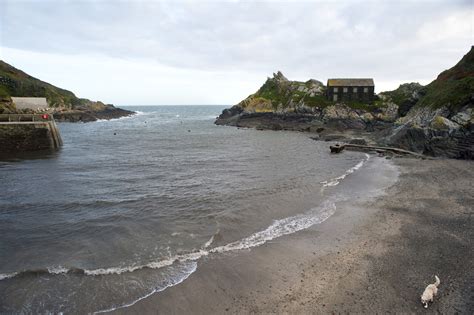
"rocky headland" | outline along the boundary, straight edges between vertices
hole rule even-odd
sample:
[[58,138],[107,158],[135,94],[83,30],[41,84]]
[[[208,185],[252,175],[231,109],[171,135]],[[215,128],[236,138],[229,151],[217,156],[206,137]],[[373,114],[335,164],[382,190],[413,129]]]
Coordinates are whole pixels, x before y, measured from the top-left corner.
[[110,104],[105,104],[99,101],[93,101],[78,97],[70,91],[62,89],[33,77],[1,60],[0,61],[0,114],[30,114],[35,113],[31,110],[27,109],[17,109],[12,101],[11,97],[46,97],[49,108],[47,112],[53,115],[55,119],[59,121],[78,122],[86,122],[95,121],[99,119],[113,119],[133,115],[134,112],[118,108]]
[[402,84],[396,90],[379,93],[372,104],[353,102],[331,102],[326,99],[326,87],[322,82],[312,79],[305,82],[288,80],[281,72],[274,73],[272,78],[268,78],[259,90],[236,105],[224,110],[214,123],[221,125],[273,130],[287,130],[311,132],[314,139],[348,141],[352,138],[364,138],[366,142],[384,146],[395,147],[431,156],[467,159],[474,159],[474,47],[452,68],[443,72],[432,82],[425,86],[415,83]]

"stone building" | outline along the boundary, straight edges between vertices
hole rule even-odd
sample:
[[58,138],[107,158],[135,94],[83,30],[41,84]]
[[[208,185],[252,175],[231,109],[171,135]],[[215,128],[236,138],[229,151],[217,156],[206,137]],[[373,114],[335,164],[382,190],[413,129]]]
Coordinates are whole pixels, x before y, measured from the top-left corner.
[[348,79],[328,79],[327,84],[327,96],[328,100],[336,102],[339,101],[347,101],[366,102],[371,103],[374,98],[374,83],[373,79],[369,78],[362,78],[352,79],[346,78]]
[[11,97],[12,101],[16,107],[16,109],[30,109],[36,111],[43,110],[48,108],[48,106],[46,98],[38,97]]

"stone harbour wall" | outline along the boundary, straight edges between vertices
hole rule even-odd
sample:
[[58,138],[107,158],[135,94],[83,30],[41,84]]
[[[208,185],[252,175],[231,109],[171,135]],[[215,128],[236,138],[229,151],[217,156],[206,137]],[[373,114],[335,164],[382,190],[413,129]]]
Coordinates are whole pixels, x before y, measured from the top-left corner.
[[0,153],[11,153],[29,151],[33,151],[53,149],[57,149],[63,144],[57,127],[54,121],[48,121],[46,122],[34,122],[0,123]]

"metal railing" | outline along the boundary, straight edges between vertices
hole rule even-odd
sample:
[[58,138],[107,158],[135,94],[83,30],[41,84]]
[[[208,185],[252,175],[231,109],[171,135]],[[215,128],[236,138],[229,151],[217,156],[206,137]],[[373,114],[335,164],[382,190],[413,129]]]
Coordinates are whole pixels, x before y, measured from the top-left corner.
[[0,114],[0,122],[41,122],[54,121],[53,115],[49,114]]

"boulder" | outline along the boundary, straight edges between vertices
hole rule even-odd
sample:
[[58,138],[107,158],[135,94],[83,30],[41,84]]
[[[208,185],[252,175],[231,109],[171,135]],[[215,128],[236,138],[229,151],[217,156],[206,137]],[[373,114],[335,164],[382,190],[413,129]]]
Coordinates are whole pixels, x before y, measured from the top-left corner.
[[367,112],[365,113],[364,113],[359,117],[361,117],[363,121],[368,122],[370,122],[374,120],[374,116],[371,113]]
[[467,108],[466,110],[458,112],[457,114],[452,117],[451,116],[451,120],[458,124],[462,126],[467,126],[468,124],[472,124],[474,123],[473,110],[472,108]]
[[455,122],[452,121],[442,116],[435,116],[434,118],[429,125],[431,129],[438,130],[447,131],[451,132],[460,128],[461,126]]
[[382,112],[379,118],[384,121],[393,122],[398,118],[398,111],[399,107],[395,103],[389,102],[386,107],[382,108]]
[[331,153],[339,153],[343,151],[344,150],[344,146],[339,144],[334,144],[336,145],[330,146]]
[[219,119],[227,119],[240,114],[244,111],[243,110],[241,107],[237,106],[232,106],[231,108],[225,109],[223,110],[221,116],[220,114]]
[[413,151],[418,153],[422,153],[426,150],[425,145],[429,139],[424,130],[425,129],[414,126],[407,125],[400,126],[393,130],[391,135],[388,136],[385,140],[387,145]]

